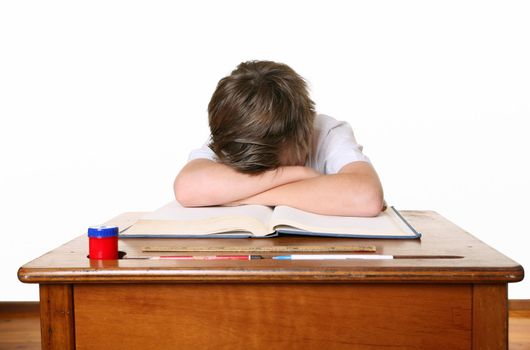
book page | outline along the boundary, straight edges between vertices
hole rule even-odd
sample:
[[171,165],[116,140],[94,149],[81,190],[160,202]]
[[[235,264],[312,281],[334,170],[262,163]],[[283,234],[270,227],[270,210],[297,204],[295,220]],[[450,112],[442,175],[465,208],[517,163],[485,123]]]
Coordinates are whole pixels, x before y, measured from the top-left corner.
[[228,233],[241,234],[242,231],[251,233],[256,236],[263,236],[272,233],[267,227],[273,211],[270,207],[258,205],[246,205],[234,207],[202,207],[192,208],[182,207],[177,201],[173,201],[151,213],[147,214],[140,219],[128,229],[121,233],[123,236],[132,235],[169,235],[167,236],[191,235],[230,234]]
[[270,221],[277,231],[283,230],[292,231],[307,231],[310,233],[336,234],[358,236],[387,236],[390,238],[394,236],[405,236],[416,237],[416,235],[397,215],[390,207],[376,217],[354,217],[332,216],[316,214],[285,206],[277,206]]

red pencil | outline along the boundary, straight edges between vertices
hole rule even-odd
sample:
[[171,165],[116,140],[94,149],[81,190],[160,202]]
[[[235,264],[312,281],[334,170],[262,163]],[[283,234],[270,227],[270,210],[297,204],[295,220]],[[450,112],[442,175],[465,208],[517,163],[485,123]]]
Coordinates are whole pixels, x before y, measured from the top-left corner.
[[262,259],[263,257],[259,255],[205,255],[185,256],[181,255],[173,256],[170,255],[166,256],[159,256],[139,257],[135,259],[165,260],[249,260]]

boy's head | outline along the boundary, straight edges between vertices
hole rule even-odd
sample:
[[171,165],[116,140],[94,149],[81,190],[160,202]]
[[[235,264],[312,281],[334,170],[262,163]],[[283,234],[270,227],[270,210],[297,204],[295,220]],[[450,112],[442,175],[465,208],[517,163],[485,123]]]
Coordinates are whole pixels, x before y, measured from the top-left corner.
[[287,65],[268,61],[250,61],[241,63],[230,75],[220,80],[208,106],[209,122],[212,139],[210,146],[220,161],[243,173],[255,174],[284,165],[303,165],[312,145],[312,132],[315,113],[313,100],[310,100],[305,80]]

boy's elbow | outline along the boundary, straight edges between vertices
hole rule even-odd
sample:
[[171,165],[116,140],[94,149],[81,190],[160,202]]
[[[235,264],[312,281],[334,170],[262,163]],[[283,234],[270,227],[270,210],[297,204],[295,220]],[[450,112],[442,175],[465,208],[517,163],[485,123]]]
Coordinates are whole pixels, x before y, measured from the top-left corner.
[[374,189],[367,194],[364,203],[365,216],[369,217],[373,217],[378,216],[381,212],[383,208],[384,204],[384,198],[382,189]]
[[196,207],[218,205],[223,204],[215,194],[215,191],[212,191],[212,186],[209,185],[208,175],[195,172],[193,173],[181,173],[175,178],[174,185],[174,193],[176,201],[185,207]]
[[381,212],[383,208],[384,204],[384,200],[383,193],[381,189],[372,189],[367,191],[359,197],[357,197],[355,208],[356,216],[369,217],[373,217],[378,216]]
[[193,184],[186,180],[186,177],[180,174],[175,178],[174,185],[174,193],[176,201],[180,204],[185,207],[191,207],[200,206],[199,201],[199,197],[196,190],[194,188]]
[[379,215],[382,211],[383,205],[383,201],[374,199],[374,200],[369,201],[364,204],[363,212],[363,216],[370,217],[374,217]]

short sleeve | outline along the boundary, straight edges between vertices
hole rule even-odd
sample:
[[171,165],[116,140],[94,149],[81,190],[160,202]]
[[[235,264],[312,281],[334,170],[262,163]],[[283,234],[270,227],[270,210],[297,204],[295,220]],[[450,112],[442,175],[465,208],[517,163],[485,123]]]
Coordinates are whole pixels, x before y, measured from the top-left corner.
[[369,158],[362,152],[363,148],[362,145],[358,144],[354,136],[353,130],[349,124],[345,122],[339,122],[337,125],[330,129],[323,143],[321,152],[324,159],[324,169],[326,174],[333,174],[337,173],[347,164],[358,161],[370,162]]
[[213,161],[217,161],[216,156],[212,149],[208,146],[210,142],[209,138],[203,145],[201,148],[195,149],[191,151],[188,158],[188,162],[195,159],[208,159]]

